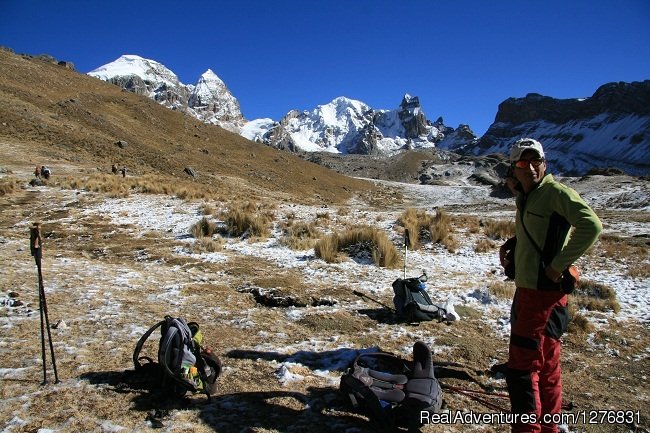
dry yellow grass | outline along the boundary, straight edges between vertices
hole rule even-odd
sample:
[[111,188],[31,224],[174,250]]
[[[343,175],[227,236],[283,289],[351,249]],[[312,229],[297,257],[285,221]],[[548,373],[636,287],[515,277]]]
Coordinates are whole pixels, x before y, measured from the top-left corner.
[[482,226],[483,224],[485,234],[488,238],[497,240],[500,239],[507,239],[515,235],[515,222],[512,220],[501,220],[487,219],[482,221]]
[[605,234],[600,236],[599,243],[588,252],[605,258],[623,264],[631,257],[636,257],[646,259],[650,258],[650,251],[645,244],[632,238],[625,238],[614,235]]
[[0,178],[0,196],[8,195],[13,193],[17,190],[20,183],[19,179],[11,178]]
[[385,232],[379,230],[373,227],[363,226],[351,228],[341,233],[334,233],[319,240],[315,247],[315,252],[316,256],[328,262],[336,262],[341,260],[341,252],[346,250],[350,254],[355,255],[364,251],[370,254],[374,263],[380,267],[394,268],[400,265],[400,257],[396,248],[388,238]]
[[281,243],[295,250],[306,250],[314,247],[320,235],[315,223],[294,222],[290,221],[284,229],[284,236],[280,239]]
[[496,247],[497,246],[495,242],[489,239],[479,239],[476,244],[475,247],[475,252],[480,253],[486,253],[492,251],[494,251]]
[[645,279],[650,278],[650,263],[642,263],[637,266],[633,266],[628,268],[627,275],[633,278]]
[[488,292],[496,297],[500,299],[513,299],[515,291],[515,285],[510,281],[497,281],[489,284],[488,288]]
[[407,208],[400,216],[397,221],[404,229],[409,231],[409,249],[416,250],[420,248],[423,243],[429,242],[442,244],[451,250],[455,250],[458,245],[453,236],[451,236],[452,231],[451,216],[443,209],[438,209],[435,215],[429,214],[425,210],[412,208]]
[[168,177],[152,174],[137,176],[130,175],[125,178],[119,176],[101,173],[90,176],[62,176],[53,178],[52,185],[69,189],[77,189],[92,192],[104,193],[111,197],[125,197],[133,193],[158,194],[173,196],[187,200],[206,198],[211,197],[219,191],[218,187],[206,186],[186,181],[173,180]]
[[219,239],[203,237],[196,240],[192,247],[192,252],[196,253],[215,252],[221,251],[223,247]]
[[274,216],[272,212],[253,202],[247,202],[245,203],[235,203],[230,205],[227,210],[223,213],[222,218],[226,225],[227,234],[231,236],[240,236],[245,235],[260,238],[265,238],[268,236]]
[[620,305],[616,299],[616,292],[611,288],[603,284],[590,280],[580,279],[578,287],[572,296],[573,301],[578,308],[583,308],[590,311],[612,311],[616,313],[620,311]]
[[195,238],[199,239],[205,237],[211,237],[216,231],[216,223],[212,221],[205,217],[204,217],[196,223],[190,227],[190,234]]

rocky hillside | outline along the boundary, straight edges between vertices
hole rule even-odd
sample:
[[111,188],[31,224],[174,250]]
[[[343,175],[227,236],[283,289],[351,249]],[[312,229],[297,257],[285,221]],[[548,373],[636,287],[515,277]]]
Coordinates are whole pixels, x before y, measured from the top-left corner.
[[[13,151],[4,156],[26,166],[49,165],[57,174],[63,166],[74,167],[74,173],[110,173],[111,163],[127,167],[130,176],[154,174],[174,178],[177,182],[208,191],[229,191],[228,195],[249,199],[253,196],[323,203],[342,201],[371,190],[371,184],[344,176],[290,154],[248,140],[214,125],[204,123],[177,110],[171,110],[148,98],[125,91],[116,86],[75,71],[50,59],[15,54],[8,50],[0,49],[0,143]],[[168,94],[170,103],[175,98],[171,89]],[[1,159],[0,165],[8,162]]]
[[551,167],[555,171],[576,175],[583,174],[594,168],[616,167],[631,174],[646,175],[650,172],[650,79],[642,82],[626,83],[622,82],[603,85],[589,98],[575,99],[557,99],[532,93],[523,98],[509,98],[500,104],[495,121],[477,143],[468,145],[449,143],[445,148],[459,152],[477,155],[499,152],[506,153],[513,141],[524,136],[537,138],[544,144]]

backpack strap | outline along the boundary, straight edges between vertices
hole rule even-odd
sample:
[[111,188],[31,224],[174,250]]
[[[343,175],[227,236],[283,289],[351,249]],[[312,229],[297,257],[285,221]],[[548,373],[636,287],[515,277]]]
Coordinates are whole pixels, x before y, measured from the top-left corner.
[[[205,393],[209,402],[211,399],[210,391],[208,385],[210,381],[206,370],[209,368],[201,352],[202,350],[201,345],[192,337],[199,332],[199,325],[195,322],[191,322],[187,325],[192,334],[190,337],[189,346],[196,359],[197,370],[202,383],[203,384],[202,389],[203,393]],[[215,380],[219,373],[216,373],[214,380]]]
[[134,365],[136,370],[141,369],[142,365],[140,362],[141,359],[145,359],[151,362],[151,358],[145,357],[140,358],[139,355],[144,344],[148,338],[153,332],[155,330],[159,327],[166,323],[166,320],[163,320],[152,326],[149,330],[144,333],[137,343],[133,355],[133,359]]

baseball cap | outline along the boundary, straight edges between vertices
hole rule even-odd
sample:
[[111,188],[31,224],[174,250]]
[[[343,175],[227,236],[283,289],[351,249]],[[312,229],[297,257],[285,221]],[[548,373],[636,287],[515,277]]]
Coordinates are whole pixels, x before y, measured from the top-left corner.
[[540,158],[545,159],[544,151],[540,142],[534,139],[530,138],[523,138],[516,141],[512,146],[510,150],[510,161],[514,163],[520,159],[522,154],[527,150],[533,150],[538,154]]

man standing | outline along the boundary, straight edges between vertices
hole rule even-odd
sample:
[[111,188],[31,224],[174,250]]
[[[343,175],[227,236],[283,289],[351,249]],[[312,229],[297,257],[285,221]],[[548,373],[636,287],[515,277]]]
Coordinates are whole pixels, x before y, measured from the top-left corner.
[[[513,414],[535,414],[537,423],[515,422],[512,426],[512,432],[558,432],[557,425],[544,421],[542,415],[561,413],[562,387],[560,363],[560,338],[568,326],[567,295],[562,290],[561,284],[562,272],[580,257],[595,243],[602,230],[602,224],[594,212],[574,190],[554,180],[552,175],[546,173],[546,162],[542,145],[537,140],[525,138],[514,142],[510,152],[510,158],[518,185],[516,198],[517,208],[516,222],[515,275],[516,292],[512,304],[508,367],[506,377]],[[572,225],[575,229],[569,234]]]

